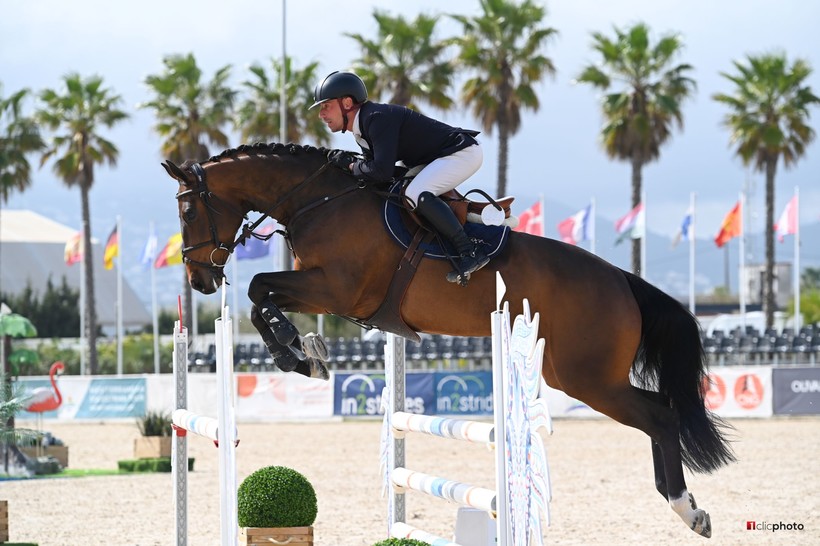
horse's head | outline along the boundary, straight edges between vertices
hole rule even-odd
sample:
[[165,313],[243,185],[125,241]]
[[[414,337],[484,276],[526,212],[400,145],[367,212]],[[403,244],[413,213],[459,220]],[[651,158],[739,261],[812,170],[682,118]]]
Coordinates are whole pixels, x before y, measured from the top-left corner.
[[165,161],[162,165],[171,177],[179,183],[177,198],[183,245],[182,254],[189,282],[192,288],[204,294],[214,294],[225,275],[224,268],[235,246],[234,238],[245,216],[240,206],[239,196],[223,188],[217,189],[217,184],[212,182],[210,189],[206,181],[204,168],[197,163],[186,162],[180,168],[170,161]]

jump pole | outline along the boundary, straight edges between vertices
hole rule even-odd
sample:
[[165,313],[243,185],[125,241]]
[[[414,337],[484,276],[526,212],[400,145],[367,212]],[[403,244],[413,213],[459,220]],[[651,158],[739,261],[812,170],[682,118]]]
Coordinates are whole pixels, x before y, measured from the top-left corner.
[[216,375],[217,385],[217,419],[196,414],[187,410],[187,329],[181,326],[181,320],[175,323],[173,367],[176,386],[175,409],[172,415],[175,433],[172,446],[173,469],[175,489],[176,546],[187,546],[187,431],[212,439],[219,449],[220,510],[221,545],[238,545],[237,479],[235,450],[237,442],[233,379],[233,351],[232,328],[229,309],[225,303],[226,290],[223,284],[221,317],[215,320]]

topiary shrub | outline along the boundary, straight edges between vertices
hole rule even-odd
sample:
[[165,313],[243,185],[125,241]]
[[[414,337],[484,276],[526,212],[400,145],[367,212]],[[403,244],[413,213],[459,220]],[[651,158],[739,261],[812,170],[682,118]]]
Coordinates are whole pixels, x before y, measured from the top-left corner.
[[240,527],[305,527],[313,524],[317,514],[317,501],[314,488],[308,480],[300,473],[287,467],[277,466],[269,466],[258,470],[247,477],[238,488],[238,523]]
[[419,540],[412,538],[388,538],[387,540],[383,540],[374,544],[373,546],[428,546],[428,544]]

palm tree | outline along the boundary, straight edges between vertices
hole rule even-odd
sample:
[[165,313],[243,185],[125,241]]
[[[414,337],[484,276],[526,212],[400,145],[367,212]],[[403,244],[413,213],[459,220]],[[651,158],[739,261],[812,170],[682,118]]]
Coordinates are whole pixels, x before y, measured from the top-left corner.
[[[145,81],[155,99],[142,103],[139,107],[153,109],[157,120],[154,130],[163,138],[160,151],[164,157],[174,162],[182,162],[189,159],[204,161],[210,156],[207,143],[223,148],[228,146],[228,137],[223,129],[231,120],[236,92],[226,85],[230,72],[230,64],[218,69],[210,82],[202,82],[202,73],[191,53],[187,55],[171,55],[163,58],[164,69],[162,73],[148,76]],[[183,319],[186,326],[191,333],[193,309],[191,287],[183,270]]]
[[814,139],[815,131],[807,125],[810,106],[818,104],[820,100],[805,82],[812,72],[807,62],[799,59],[790,65],[784,54],[747,55],[747,63],[735,62],[736,74],[720,73],[736,86],[733,94],[714,94],[713,99],[727,106],[730,111],[724,118],[724,125],[731,130],[731,143],[736,145],[736,153],[745,165],[766,174],[766,213],[765,217],[766,257],[763,305],[767,327],[772,327],[775,308],[773,288],[774,254],[774,193],[777,165],[781,158],[786,169],[792,166],[804,155],[807,145]]
[[111,128],[130,116],[118,108],[122,98],[103,86],[103,79],[97,75],[83,79],[79,74],[73,73],[64,77],[65,90],[57,91],[47,88],[39,95],[44,106],[36,112],[36,118],[44,126],[54,132],[41,158],[41,166],[54,156],[54,172],[69,187],[79,187],[81,195],[85,278],[85,332],[89,347],[89,368],[92,375],[98,372],[96,343],[97,327],[94,284],[89,194],[95,180],[94,169],[97,164],[115,165],[119,154],[117,147],[98,133],[100,127]]
[[23,103],[29,94],[29,90],[23,89],[4,99],[0,92],[0,202],[6,203],[14,190],[23,192],[31,185],[31,167],[27,159],[27,154],[42,150],[44,146],[37,124],[31,117],[24,116],[22,110]]
[[[266,142],[279,139],[281,119],[281,62],[271,58],[271,74],[276,75],[272,80],[262,65],[254,64],[249,69],[254,78],[241,82],[247,94],[245,99],[237,109],[235,126],[240,131],[242,142]],[[317,115],[308,115],[307,110],[313,102],[313,87],[317,78],[316,74],[318,62],[311,63],[301,70],[293,70],[291,57],[285,59],[286,103],[286,142],[299,142],[305,139],[311,139],[319,146],[330,144],[331,136]]]
[[547,75],[555,75],[553,61],[540,52],[549,39],[557,35],[557,29],[541,26],[546,13],[545,8],[529,0],[518,3],[512,0],[479,0],[483,13],[475,17],[451,15],[464,26],[463,36],[454,40],[460,49],[457,61],[461,67],[475,73],[462,87],[462,97],[472,108],[474,115],[481,120],[483,129],[489,134],[497,127],[499,142],[498,155],[497,196],[506,195],[509,151],[509,138],[520,130],[522,109],[538,111],[540,103],[534,87]]
[[[682,50],[683,44],[679,36],[672,34],[664,35],[654,44],[650,44],[650,29],[642,22],[624,30],[615,27],[615,39],[593,32],[593,49],[601,54],[601,66],[586,66],[576,80],[605,92],[602,102],[604,125],[601,134],[604,149],[609,158],[631,162],[632,170],[632,209],[640,203],[642,191],[642,169],[647,164],[660,158],[660,147],[671,138],[673,124],[683,127],[681,104],[696,88],[695,82],[687,75],[692,68],[689,64],[674,64],[674,60]],[[640,252],[643,239],[633,239],[632,254],[632,270],[637,274],[640,269]]]
[[354,62],[354,70],[362,78],[373,97],[386,97],[387,102],[398,104],[420,111],[417,101],[420,100],[442,110],[450,109],[454,101],[446,94],[452,83],[454,68],[451,62],[443,58],[450,41],[433,39],[438,17],[420,14],[411,22],[400,16],[393,17],[377,9],[372,14],[378,25],[378,34],[376,40],[369,40],[358,34],[344,33],[359,44],[363,56]]

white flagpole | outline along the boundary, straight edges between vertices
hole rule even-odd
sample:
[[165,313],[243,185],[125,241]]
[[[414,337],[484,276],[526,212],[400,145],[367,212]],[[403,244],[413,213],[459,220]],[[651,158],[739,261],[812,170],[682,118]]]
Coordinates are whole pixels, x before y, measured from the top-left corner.
[[591,200],[590,215],[589,220],[591,223],[590,231],[591,233],[591,245],[590,249],[592,254],[596,254],[596,225],[595,221],[596,209],[596,200],[593,196]]
[[688,234],[689,238],[689,309],[693,316],[696,310],[695,295],[695,217],[696,219],[695,211],[696,197],[695,192],[691,192],[690,197],[690,205],[691,215]]
[[646,248],[647,244],[646,231],[647,233],[646,225],[647,221],[646,214],[647,209],[646,200],[646,194],[644,190],[641,196],[641,204],[643,205],[643,209],[641,213],[643,216],[643,221],[641,237],[641,252],[640,256],[641,278],[647,280],[648,278],[646,270]]
[[118,214],[116,221],[117,239],[117,303],[116,307],[117,313],[117,376],[122,376],[123,372],[123,332],[122,287],[122,253],[123,243],[121,233],[121,218]]
[[[151,286],[152,300],[152,319],[153,339],[154,373],[159,375],[160,371],[159,333],[158,324],[158,311],[156,289],[155,271],[156,249],[155,247],[152,253],[150,265]],[[155,237],[154,224],[152,220],[149,225],[149,237]]]
[[539,196],[539,205],[541,226],[542,236],[545,237],[547,236],[546,232],[545,213],[545,204],[544,195],[542,192]]
[[795,321],[794,325],[795,333],[798,333],[802,325],[802,320],[800,306],[800,222],[800,217],[799,212],[800,208],[799,197],[799,187],[795,186],[794,192],[795,206],[795,223],[794,246],[794,281],[795,285],[794,294],[794,299]]
[[739,217],[740,227],[739,256],[739,302],[743,329],[745,332],[746,324],[746,308],[745,293],[747,286],[745,278],[745,227],[744,216],[746,213],[745,192],[741,191],[739,198],[740,202],[740,213]]

